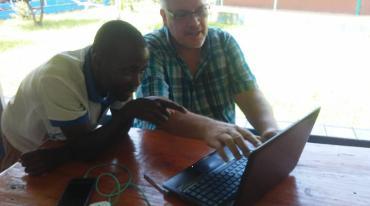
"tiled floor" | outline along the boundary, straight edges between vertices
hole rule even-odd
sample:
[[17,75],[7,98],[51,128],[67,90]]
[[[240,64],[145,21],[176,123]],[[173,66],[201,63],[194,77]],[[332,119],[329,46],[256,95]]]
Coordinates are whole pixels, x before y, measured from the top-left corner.
[[354,132],[357,139],[368,140],[370,141],[370,129],[355,129]]
[[[370,141],[370,129],[356,128],[345,127],[341,127],[330,125],[316,124],[313,129],[311,133],[312,135],[325,136],[331,137],[344,138],[362,140],[366,140]],[[248,128],[252,128],[252,126],[244,119],[237,119],[236,122],[239,125],[245,126]],[[283,121],[285,122],[278,122],[278,124],[279,128],[283,129],[287,127],[293,123],[294,122],[289,122]]]

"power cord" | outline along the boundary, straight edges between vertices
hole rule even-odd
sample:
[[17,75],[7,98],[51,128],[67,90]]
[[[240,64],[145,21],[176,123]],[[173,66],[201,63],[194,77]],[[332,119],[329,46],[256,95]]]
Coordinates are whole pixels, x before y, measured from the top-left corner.
[[[128,176],[128,181],[123,184],[121,184],[119,180],[113,173],[109,172],[105,172],[98,175],[97,178],[95,185],[95,189],[98,194],[103,197],[108,199],[112,206],[116,204],[118,202],[120,195],[124,192],[130,187],[138,191],[148,206],[152,206],[151,205],[144,193],[140,187],[132,182],[132,174],[128,168],[124,165],[113,163],[106,163],[104,164],[99,164],[92,167],[87,170],[84,175],[84,178],[88,178],[91,172],[96,169],[98,168],[102,168],[110,166],[113,166],[118,168],[125,172]],[[106,193],[102,192],[99,188],[99,184],[100,180],[103,177],[110,177],[114,182],[114,189],[110,193]]]

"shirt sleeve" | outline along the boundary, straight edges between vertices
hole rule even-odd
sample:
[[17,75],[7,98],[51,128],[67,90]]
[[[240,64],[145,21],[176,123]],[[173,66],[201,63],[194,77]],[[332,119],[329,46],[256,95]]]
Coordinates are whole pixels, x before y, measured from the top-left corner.
[[225,48],[225,52],[227,56],[227,61],[230,66],[228,71],[229,71],[230,82],[234,82],[231,85],[231,90],[233,94],[238,94],[244,91],[252,90],[258,87],[255,76],[254,76],[249,67],[242,51],[235,39],[231,35],[226,33],[225,44],[224,42]]
[[43,83],[39,84],[39,94],[46,112],[47,117],[53,126],[68,126],[80,124],[83,124],[89,121],[89,119],[86,106],[82,103],[82,98],[71,86],[61,79],[57,77],[51,76],[45,76],[40,81]]

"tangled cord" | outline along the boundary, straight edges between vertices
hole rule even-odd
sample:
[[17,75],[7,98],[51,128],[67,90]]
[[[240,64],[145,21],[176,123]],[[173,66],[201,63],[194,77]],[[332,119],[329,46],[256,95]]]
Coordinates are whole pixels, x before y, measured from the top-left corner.
[[[96,169],[105,167],[112,166],[116,167],[127,173],[128,177],[128,181],[123,184],[121,184],[119,180],[113,173],[109,172],[105,172],[98,175],[96,180],[95,187],[96,192],[101,196],[108,199],[112,206],[116,204],[118,202],[120,195],[124,192],[130,187],[131,187],[138,191],[148,206],[152,206],[151,205],[144,193],[140,187],[132,182],[132,174],[129,169],[125,166],[120,164],[112,163],[106,163],[104,164],[100,164],[92,167],[87,170],[84,175],[84,178],[88,178],[91,172]],[[114,182],[114,188],[112,192],[106,193],[102,192],[99,188],[99,184],[100,180],[103,177],[110,177]]]

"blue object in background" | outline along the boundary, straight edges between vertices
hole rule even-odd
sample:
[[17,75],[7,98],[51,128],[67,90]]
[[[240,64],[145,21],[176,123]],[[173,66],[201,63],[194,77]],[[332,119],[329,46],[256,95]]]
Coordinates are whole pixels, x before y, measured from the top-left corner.
[[[55,13],[71,11],[76,10],[82,10],[85,8],[82,4],[85,2],[88,2],[88,0],[75,0],[77,1],[69,0],[45,0],[44,11],[44,13],[48,14],[49,13]],[[6,2],[4,3],[0,3],[0,19],[7,19],[11,18],[11,15],[15,13],[10,2]],[[40,6],[40,1],[38,0],[33,0],[30,5],[34,8],[39,8]],[[110,0],[103,0],[103,5],[110,5]],[[81,4],[77,3],[80,2]]]

